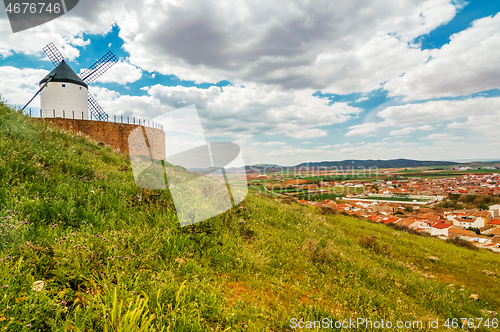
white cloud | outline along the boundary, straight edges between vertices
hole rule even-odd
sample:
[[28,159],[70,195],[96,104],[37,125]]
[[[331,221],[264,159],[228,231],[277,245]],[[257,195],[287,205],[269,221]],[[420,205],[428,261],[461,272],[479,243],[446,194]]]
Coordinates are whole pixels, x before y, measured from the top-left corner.
[[121,28],[120,35],[125,41],[124,47],[130,54],[132,63],[146,70],[175,75],[182,79],[200,82],[212,82],[227,79],[238,84],[258,83],[297,89],[313,89],[339,93],[358,91],[369,91],[381,87],[381,83],[402,74],[412,67],[425,63],[429,55],[410,42],[415,38],[426,34],[455,17],[457,7],[448,0],[431,0],[424,2],[414,0],[386,1],[382,7],[377,1],[366,1],[361,5],[355,2],[323,0],[312,3],[299,1],[242,1],[206,3],[200,0],[187,0],[180,3],[164,2],[149,6],[129,3],[126,14],[118,15],[117,21]]
[[73,60],[79,56],[79,50],[74,46],[84,47],[89,43],[81,38],[83,33],[98,34],[103,34],[108,31],[121,15],[126,6],[121,6],[119,1],[104,2],[95,0],[89,0],[87,1],[80,1],[77,6],[68,13],[56,19],[34,28],[33,28],[13,34],[5,11],[0,10],[0,57],[7,57],[17,53],[23,53],[29,55],[38,55],[43,58],[46,58],[42,51],[43,47],[51,42],[55,44],[64,56],[69,60]]
[[456,122],[451,123],[446,126],[446,128],[450,128],[459,129],[464,128],[466,127],[466,123],[465,122],[463,123],[459,123],[455,121]]
[[430,125],[425,125],[417,127],[418,130],[428,131],[433,130],[435,130],[433,129],[435,128]]
[[500,87],[500,67],[497,62],[500,57],[500,13],[492,17],[485,17],[475,21],[470,28],[452,35],[449,43],[436,50],[431,50],[429,61],[409,69],[401,76],[389,80],[383,87],[389,91],[390,96],[404,95],[407,99],[427,99],[448,96],[459,96],[496,88]]
[[390,134],[390,135],[397,136],[402,135],[406,135],[410,134],[415,131],[418,130],[412,127],[406,127],[406,128],[398,130],[391,131]]
[[[406,104],[388,107],[377,113],[377,116],[384,121],[378,122],[370,122],[348,127],[349,130],[345,136],[375,136],[380,128],[394,126],[403,128],[391,131],[389,134],[393,136],[398,136],[411,134],[417,130],[429,131],[441,126],[443,121],[449,121],[457,119],[468,119],[468,122],[454,122],[447,125],[447,129],[470,128],[479,133],[484,132],[497,132],[492,127],[496,123],[498,115],[500,112],[500,97],[493,97],[489,98],[479,97],[462,100],[447,100],[431,101],[423,103]],[[432,139],[437,136],[430,135],[428,138]],[[429,123],[436,123],[433,127]],[[412,126],[422,124],[421,126],[415,127]]]
[[126,62],[118,62],[112,67],[103,75],[98,78],[96,82],[107,83],[113,82],[124,85],[124,84],[136,82],[138,80],[142,77],[142,70],[139,68]]
[[468,117],[466,121],[461,123],[455,122],[447,125],[447,128],[452,129],[467,129],[467,132],[473,131],[481,135],[481,137],[485,142],[492,143],[496,140],[500,140],[500,132],[498,129],[498,125],[500,122],[500,109],[495,112],[485,115],[472,115]]
[[381,123],[364,123],[362,124],[356,125],[348,127],[349,131],[344,135],[347,136],[372,136],[378,132],[378,128],[382,127],[385,125]]
[[282,145],[286,145],[288,143],[282,142],[274,141],[271,141],[267,142],[257,142],[250,144],[253,146],[274,146],[278,145],[278,146]]
[[431,134],[427,136],[422,138],[422,139],[437,140],[452,140],[461,139],[464,137],[454,137],[447,133],[443,133],[441,134]]
[[[131,53],[130,62],[146,71],[177,75],[180,79],[201,82],[213,82],[225,79],[242,85],[263,84],[290,89],[309,89],[335,93],[366,92],[382,87],[383,82],[392,95],[409,95],[413,97],[435,95],[455,95],[472,91],[498,87],[499,29],[498,23],[500,15],[476,21],[472,27],[453,36],[451,42],[440,50],[420,50],[413,40],[428,33],[451,20],[463,3],[449,0],[389,0],[382,7],[378,1],[353,2],[322,0],[311,3],[297,0],[216,2],[210,3],[200,0],[170,1],[153,1],[111,0],[107,1],[83,0],[68,14],[34,29],[12,34],[5,14],[0,12],[0,56],[6,57],[18,52],[43,56],[41,52],[42,47],[53,41],[69,60],[76,58],[80,51],[74,46],[85,47],[89,41],[82,38],[82,33],[105,34],[116,23],[120,28],[120,36],[125,41],[124,48]],[[136,78],[137,74],[121,81],[128,82]]]
[[115,91],[110,90],[96,86],[94,86],[88,90],[95,96],[98,103],[103,107],[105,112],[115,115],[126,116],[131,118],[150,119],[164,112],[166,112],[173,109],[160,104],[159,100],[155,99],[150,96],[137,96],[121,95]]
[[82,38],[75,38],[75,39],[71,41],[71,44],[75,46],[84,47],[90,44],[90,40],[89,39],[85,40]]
[[[39,81],[45,77],[49,73],[47,70],[37,69],[21,69],[9,66],[0,67],[0,93],[5,100],[10,104],[24,106],[33,96],[37,92]],[[29,105],[32,107],[40,107],[39,99],[37,98]]]
[[327,131],[315,128],[316,129],[307,129],[293,132],[289,133],[286,133],[286,135],[291,137],[301,139],[306,138],[323,137],[328,135]]
[[[452,19],[461,5],[449,0],[389,0],[382,5],[376,0],[364,1],[362,5],[356,2],[321,0],[311,3],[298,0],[257,1],[237,0],[230,3],[224,2],[207,3],[201,0],[169,1],[153,1],[111,0],[106,2],[90,0],[79,3],[69,14],[34,29],[15,34],[9,33],[10,28],[5,16],[0,18],[0,29],[3,33],[0,43],[0,55],[7,56],[17,52],[41,55],[41,48],[53,40],[69,60],[76,58],[80,52],[73,46],[85,46],[88,42],[81,37],[83,33],[104,34],[116,23],[120,28],[120,36],[125,42],[124,47],[130,54],[131,64],[148,71],[177,76],[181,79],[199,82],[214,82],[226,79],[240,85],[267,85],[285,89],[314,90],[336,93],[367,92],[382,87],[383,82],[397,79],[401,75],[425,64],[432,52],[421,49],[412,42],[416,37],[424,35]],[[130,82],[138,77],[137,67],[132,75],[115,82]],[[105,75],[102,80],[112,80]]]
[[317,128],[337,123],[342,123],[358,115],[363,110],[340,102],[329,105],[329,99],[312,96],[313,91],[284,91],[267,87],[257,88],[228,86],[223,88],[213,87],[206,89],[178,86],[171,87],[158,85],[143,89],[149,94],[144,96],[134,96],[120,95],[115,92],[101,88],[93,90],[98,101],[106,111],[115,114],[152,118],[167,111],[195,104],[202,119],[202,123],[209,136],[225,136],[230,135],[239,136],[261,134],[284,134],[296,138],[309,138],[327,136],[326,130]]
[[423,103],[409,104],[388,107],[376,114],[383,119],[387,125],[402,126],[407,126],[415,124],[427,124],[467,117],[473,115],[484,115],[496,111],[500,109],[500,97],[489,98],[479,97],[462,100],[447,100],[431,101]]

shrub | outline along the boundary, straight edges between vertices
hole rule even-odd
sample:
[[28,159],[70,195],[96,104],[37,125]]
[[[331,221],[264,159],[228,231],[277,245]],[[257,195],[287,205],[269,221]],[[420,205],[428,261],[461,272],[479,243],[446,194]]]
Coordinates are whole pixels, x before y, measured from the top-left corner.
[[381,245],[377,240],[377,236],[373,235],[368,235],[370,236],[365,236],[359,239],[359,244],[364,247],[379,254],[390,254],[389,249],[390,251],[390,247],[386,244]]
[[460,237],[455,237],[451,239],[447,239],[446,242],[455,244],[455,245],[459,246],[473,250],[478,250],[478,247],[477,247],[470,242],[459,238]]
[[323,238],[320,242],[314,239],[307,239],[305,242],[304,247],[307,255],[312,262],[317,263],[324,263],[332,260],[331,256],[330,249],[327,245],[326,241]]
[[337,209],[332,207],[326,206],[322,206],[321,209],[321,213],[324,215],[337,214],[339,213]]

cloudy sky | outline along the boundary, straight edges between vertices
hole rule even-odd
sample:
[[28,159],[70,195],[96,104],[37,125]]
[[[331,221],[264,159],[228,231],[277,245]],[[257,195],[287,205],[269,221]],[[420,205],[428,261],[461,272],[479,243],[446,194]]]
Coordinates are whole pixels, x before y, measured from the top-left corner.
[[[293,165],[307,161],[408,158],[426,160],[500,159],[500,13],[500,1],[400,0],[335,1],[331,0],[233,0],[229,1],[181,0],[82,0],[66,15],[36,28],[13,34],[4,8],[0,9],[0,94],[12,105],[24,105],[38,89],[37,83],[54,67],[41,50],[46,44],[53,42],[77,72],[89,66],[110,49],[121,61],[89,88],[108,114],[151,119],[163,113],[194,104],[198,111],[208,140],[234,142],[241,145],[246,164],[269,163]],[[36,99],[31,106],[34,111],[41,102]]]

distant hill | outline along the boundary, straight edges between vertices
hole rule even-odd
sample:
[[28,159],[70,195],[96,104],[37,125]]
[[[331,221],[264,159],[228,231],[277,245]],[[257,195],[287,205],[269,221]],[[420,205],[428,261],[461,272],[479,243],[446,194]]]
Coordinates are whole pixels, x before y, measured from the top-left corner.
[[355,160],[333,161],[314,162],[304,163],[294,166],[297,167],[344,167],[342,168],[351,167],[366,167],[391,168],[414,167],[444,166],[450,165],[454,165],[458,164],[457,162],[441,161],[423,161],[407,159],[376,160],[369,159],[371,160]]
[[297,169],[303,167],[318,167],[357,168],[365,167],[366,168],[372,167],[381,168],[395,168],[418,167],[443,166],[456,165],[461,163],[446,161],[423,161],[407,159],[376,160],[370,159],[368,160],[353,160],[333,161],[311,162],[302,163],[294,166],[281,166],[273,164],[262,164],[247,166],[247,171],[261,171],[265,169],[268,172],[273,172],[285,169]]

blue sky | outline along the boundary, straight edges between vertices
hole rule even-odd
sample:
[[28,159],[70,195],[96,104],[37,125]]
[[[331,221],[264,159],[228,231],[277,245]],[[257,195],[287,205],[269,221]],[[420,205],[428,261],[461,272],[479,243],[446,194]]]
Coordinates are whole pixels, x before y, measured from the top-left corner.
[[[192,104],[197,108],[208,140],[231,141],[241,145],[246,163],[270,163],[292,165],[308,161],[355,159],[384,159],[407,158],[428,160],[500,159],[500,63],[500,3],[492,1],[387,1],[383,7],[376,1],[365,1],[362,5],[337,1],[277,1],[272,3],[255,1],[209,2],[194,0],[174,1],[88,1],[81,3],[66,15],[42,26],[13,34],[4,11],[0,11],[0,94],[13,105],[22,105],[36,92],[38,81],[53,67],[40,49],[53,41],[76,71],[86,68],[110,49],[121,61],[89,88],[108,114],[150,118]],[[31,109],[39,107],[39,100],[35,99]],[[189,133],[178,142],[181,147]]]

